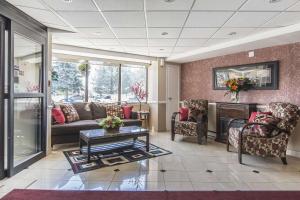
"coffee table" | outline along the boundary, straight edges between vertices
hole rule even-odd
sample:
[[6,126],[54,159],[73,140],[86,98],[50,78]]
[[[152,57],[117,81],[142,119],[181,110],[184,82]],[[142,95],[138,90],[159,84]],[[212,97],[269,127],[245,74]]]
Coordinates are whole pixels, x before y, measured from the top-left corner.
[[83,153],[82,149],[84,142],[87,146],[87,150],[88,160],[89,163],[91,160],[91,146],[93,145],[97,145],[105,143],[123,141],[121,140],[131,139],[131,137],[134,141],[136,141],[138,137],[146,137],[146,151],[149,151],[149,130],[141,127],[135,126],[128,126],[126,127],[120,127],[119,131],[113,133],[109,132],[108,132],[104,129],[102,129],[84,130],[80,131],[80,138],[79,142],[80,146],[80,151],[81,155]]

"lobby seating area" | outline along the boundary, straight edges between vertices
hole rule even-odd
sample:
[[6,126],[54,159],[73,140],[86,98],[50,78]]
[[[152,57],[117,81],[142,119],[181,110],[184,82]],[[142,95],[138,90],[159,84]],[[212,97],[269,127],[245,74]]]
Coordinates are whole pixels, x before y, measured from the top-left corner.
[[33,200],[39,198],[45,200],[81,199],[85,200],[146,199],[161,199],[236,200],[297,199],[300,193],[300,0],[0,0],[0,200]]

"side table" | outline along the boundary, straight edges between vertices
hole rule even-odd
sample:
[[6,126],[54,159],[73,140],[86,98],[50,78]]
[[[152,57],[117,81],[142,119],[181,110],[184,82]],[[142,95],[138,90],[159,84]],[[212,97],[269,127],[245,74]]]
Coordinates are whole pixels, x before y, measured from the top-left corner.
[[148,111],[139,111],[137,112],[138,116],[138,119],[143,121],[144,127],[145,128],[149,128],[149,122],[150,112]]

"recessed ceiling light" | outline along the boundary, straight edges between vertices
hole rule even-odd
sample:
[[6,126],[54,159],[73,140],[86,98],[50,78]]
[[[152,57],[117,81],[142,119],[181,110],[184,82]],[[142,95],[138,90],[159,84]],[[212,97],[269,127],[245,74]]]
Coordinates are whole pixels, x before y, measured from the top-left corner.
[[176,0],[164,0],[165,2],[170,3],[174,2]]
[[228,35],[232,36],[237,34],[237,32],[230,32]]
[[168,35],[168,32],[162,32],[161,35]]
[[282,0],[269,0],[269,3],[277,3],[281,1]]
[[160,51],[164,51],[163,47],[162,49],[161,47]]
[[72,3],[72,0],[63,0],[63,2],[68,3]]

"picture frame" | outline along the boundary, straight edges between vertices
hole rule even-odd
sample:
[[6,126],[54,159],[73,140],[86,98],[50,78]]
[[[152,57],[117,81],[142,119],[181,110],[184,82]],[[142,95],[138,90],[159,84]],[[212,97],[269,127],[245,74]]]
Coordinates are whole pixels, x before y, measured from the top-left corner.
[[230,79],[243,77],[245,78],[249,78],[254,84],[251,89],[258,90],[277,90],[279,87],[279,61],[269,61],[271,62],[266,62],[250,64],[241,65],[235,66],[221,67],[213,68],[213,90],[226,90],[225,82]]

